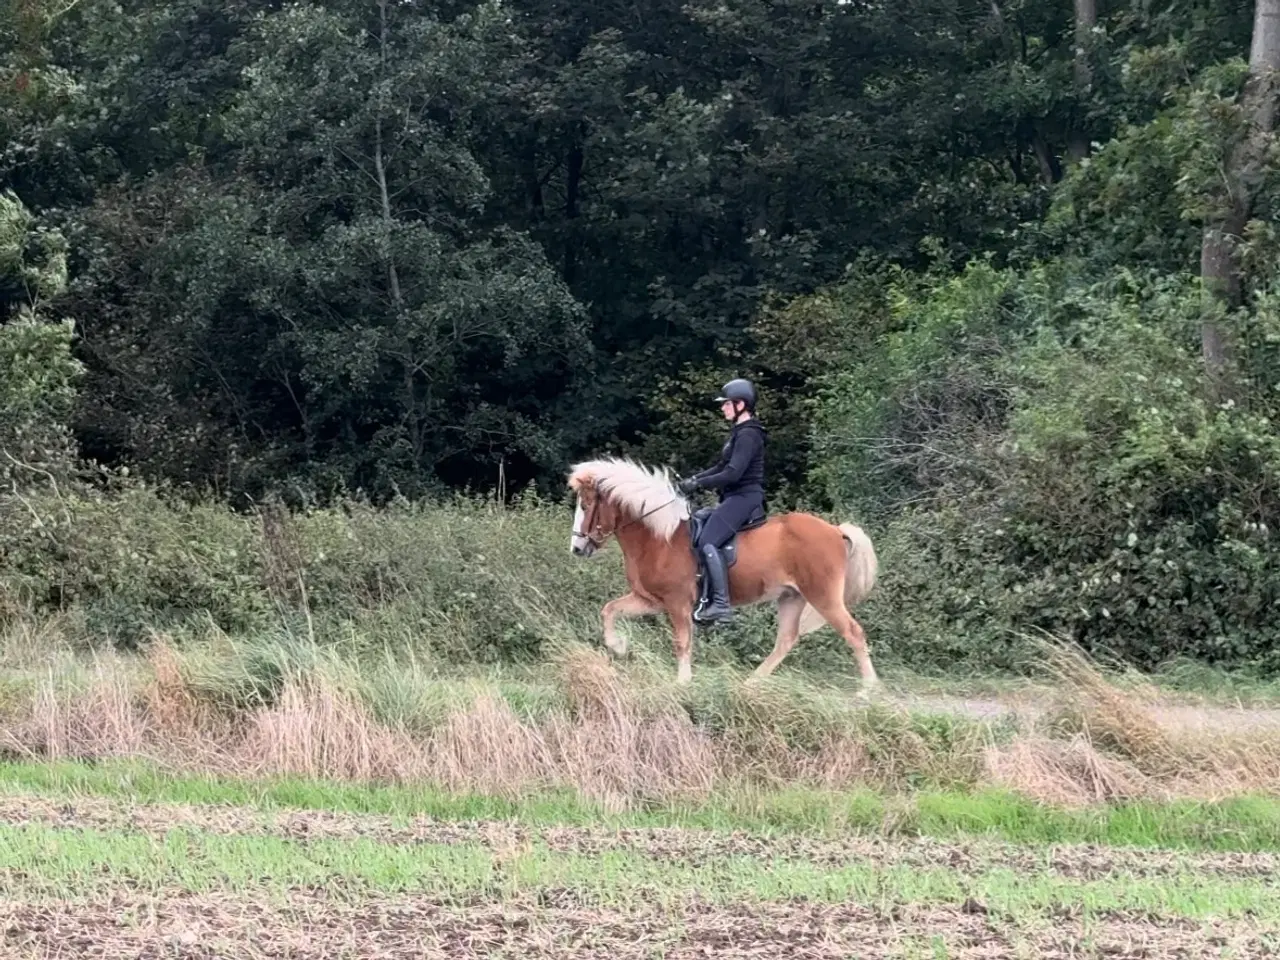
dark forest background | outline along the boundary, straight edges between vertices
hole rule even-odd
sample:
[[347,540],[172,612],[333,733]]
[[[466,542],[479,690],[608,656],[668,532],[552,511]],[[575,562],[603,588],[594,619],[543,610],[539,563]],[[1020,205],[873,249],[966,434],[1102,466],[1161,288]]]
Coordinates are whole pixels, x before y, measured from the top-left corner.
[[225,0],[7,0],[0,32],[0,468],[12,517],[5,563],[37,584],[53,550],[25,529],[33,491],[106,490],[127,480],[239,509],[273,495],[296,507],[441,497],[462,489],[559,492],[572,459],[613,450],[690,470],[715,455],[723,431],[710,398],[728,376],[756,378],[768,427],[774,503],[857,514],[897,562],[892,586],[899,634],[944,647],[1028,624],[1113,642],[1132,653],[1276,665],[1280,507],[1280,324],[1275,71],[1280,65],[1280,0],[704,0],[445,2],[326,0],[301,4]]

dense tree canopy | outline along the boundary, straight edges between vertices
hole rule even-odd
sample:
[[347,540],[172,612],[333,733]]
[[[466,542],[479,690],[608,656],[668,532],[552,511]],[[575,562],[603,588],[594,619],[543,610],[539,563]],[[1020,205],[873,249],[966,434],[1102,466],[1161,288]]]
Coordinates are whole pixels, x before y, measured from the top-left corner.
[[[919,269],[934,251],[947,262],[1035,255],[1088,238],[1090,255],[1160,259],[1170,270],[1192,264],[1199,230],[1167,183],[1187,153],[1218,151],[1204,125],[1225,122],[1205,105],[1169,119],[1168,103],[1238,90],[1251,35],[1252,3],[1053,3],[923,0],[902,4],[808,1],[565,5],[557,0],[439,4],[371,0],[269,5],[201,0],[15,0],[0,39],[0,177],[43,229],[67,238],[70,283],[55,308],[77,322],[76,354],[88,366],[75,426],[85,453],[230,494],[298,484],[319,493],[360,486],[377,496],[494,480],[498,462],[516,482],[555,477],[569,457],[609,445],[642,443],[666,456],[697,456],[705,432],[666,422],[704,409],[702,395],[722,370],[747,369],[777,387],[779,409],[800,418],[805,370],[788,368],[786,336],[759,336],[765,304],[835,283],[862,256]],[[1053,221],[1051,202],[1071,165],[1114,137],[1106,158],[1078,178]],[[802,482],[807,442],[798,419],[778,463],[781,476]]]
[[992,656],[1008,627],[1036,625],[1148,649],[1274,662],[1280,492],[1276,133],[1280,0],[715,0],[565,3],[561,0],[320,0],[303,4],[197,0],[7,0],[0,26],[0,442],[3,476],[58,476],[89,460],[237,503],[272,492],[309,502],[359,490],[376,500],[505,482],[557,487],[571,458],[613,448],[690,469],[714,453],[721,428],[708,401],[725,377],[749,374],[763,386],[774,501],[857,510],[881,535],[896,631],[939,649],[979,633]]

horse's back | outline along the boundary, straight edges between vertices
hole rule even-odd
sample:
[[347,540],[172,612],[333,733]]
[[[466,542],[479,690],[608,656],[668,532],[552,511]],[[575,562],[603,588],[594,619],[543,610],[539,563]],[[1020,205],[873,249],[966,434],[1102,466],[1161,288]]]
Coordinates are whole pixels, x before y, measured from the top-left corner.
[[842,531],[835,525],[814,514],[801,511],[792,511],[770,515],[765,523],[754,529],[759,531],[770,530],[781,533],[786,532],[806,539],[814,537],[831,536],[843,537]]
[[757,550],[762,548],[782,561],[784,557],[814,556],[814,551],[824,555],[829,549],[833,556],[844,553],[846,535],[839,527],[811,513],[795,511],[770,515],[763,524],[738,532],[737,539],[741,550]]

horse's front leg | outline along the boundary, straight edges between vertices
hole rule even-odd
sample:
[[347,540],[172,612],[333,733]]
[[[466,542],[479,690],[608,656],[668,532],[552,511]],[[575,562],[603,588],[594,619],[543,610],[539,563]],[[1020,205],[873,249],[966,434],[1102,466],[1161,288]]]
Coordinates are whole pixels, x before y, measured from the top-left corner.
[[692,608],[691,603],[681,603],[674,606],[667,606],[666,610],[673,629],[673,650],[677,663],[677,683],[683,685],[691,682],[691,656],[693,631]]
[[658,612],[660,608],[652,602],[632,592],[606,603],[602,611],[603,628],[605,645],[611,652],[620,657],[625,656],[627,652],[627,640],[616,632],[616,620],[619,616],[636,617]]

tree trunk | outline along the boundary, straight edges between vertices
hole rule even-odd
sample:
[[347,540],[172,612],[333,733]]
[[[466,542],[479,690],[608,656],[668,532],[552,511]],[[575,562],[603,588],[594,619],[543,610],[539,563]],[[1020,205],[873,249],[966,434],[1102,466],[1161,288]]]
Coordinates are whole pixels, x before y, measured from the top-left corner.
[[1092,92],[1093,73],[1090,58],[1091,35],[1097,21],[1096,0],[1074,0],[1075,21],[1073,63],[1073,77],[1075,90],[1077,115],[1067,146],[1067,159],[1069,163],[1075,163],[1089,156],[1091,139],[1084,117],[1085,106]]
[[1042,182],[1050,187],[1061,179],[1061,167],[1057,158],[1043,135],[1037,131],[1031,136],[1031,143],[1040,171]]
[[1234,239],[1244,222],[1233,217],[1230,222],[1222,222],[1206,226],[1203,233],[1201,260],[1201,272],[1204,300],[1201,329],[1203,358],[1217,394],[1226,395],[1225,375],[1235,366],[1233,344],[1222,322],[1222,314],[1239,302],[1240,284],[1234,261]]
[[544,205],[542,180],[538,173],[538,147],[537,122],[535,121],[531,126],[525,138],[521,159],[522,165],[522,174],[525,184],[526,211],[529,223],[540,223],[544,216]]
[[566,233],[564,255],[563,276],[566,284],[571,285],[576,282],[577,271],[578,241],[576,220],[579,213],[579,199],[585,160],[583,140],[586,132],[580,125],[574,132],[574,138],[567,159],[566,170],[564,211],[566,220]]
[[1254,125],[1264,134],[1270,134],[1274,129],[1276,109],[1277,73],[1280,69],[1280,0],[1258,0],[1255,12],[1250,62],[1250,76],[1246,86],[1245,97]]
[[1256,0],[1249,71],[1241,102],[1246,130],[1227,158],[1224,194],[1219,216],[1205,224],[1202,242],[1201,271],[1204,305],[1202,316],[1202,355],[1216,395],[1229,393],[1228,383],[1233,369],[1235,352],[1232,335],[1223,324],[1223,314],[1241,303],[1242,281],[1234,250],[1249,219],[1256,189],[1263,170],[1266,149],[1275,125],[1277,72],[1280,68],[1280,0]]
[[379,0],[380,26],[380,54],[382,65],[378,97],[379,103],[375,125],[375,150],[374,159],[375,173],[380,195],[383,223],[381,242],[381,252],[388,274],[388,282],[394,310],[397,317],[403,315],[403,300],[392,248],[393,220],[388,187],[384,145],[382,95],[385,81],[388,39],[387,0]]

